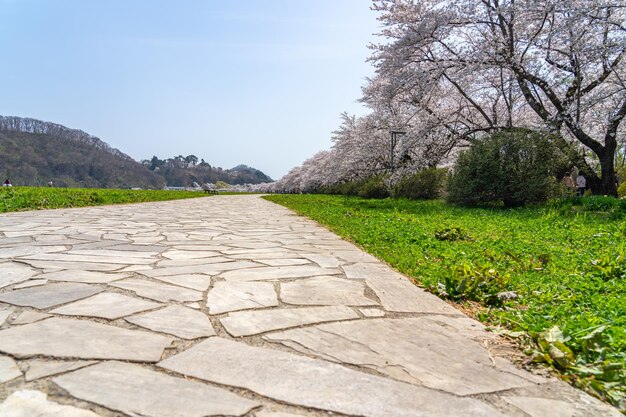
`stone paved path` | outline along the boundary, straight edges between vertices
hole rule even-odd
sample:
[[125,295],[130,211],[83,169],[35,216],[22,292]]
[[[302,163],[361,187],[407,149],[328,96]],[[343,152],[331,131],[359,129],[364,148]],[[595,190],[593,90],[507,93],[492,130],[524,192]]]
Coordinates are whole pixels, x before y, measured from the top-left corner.
[[567,417],[621,416],[616,410],[557,380],[547,379],[519,370],[496,352],[498,341],[479,324],[409,282],[406,278],[318,225],[255,196],[222,196],[190,200],[108,207],[16,213],[0,216],[0,417],[84,417],[137,416],[164,417],[245,416],[249,417],[362,416],[370,417],[461,416]]

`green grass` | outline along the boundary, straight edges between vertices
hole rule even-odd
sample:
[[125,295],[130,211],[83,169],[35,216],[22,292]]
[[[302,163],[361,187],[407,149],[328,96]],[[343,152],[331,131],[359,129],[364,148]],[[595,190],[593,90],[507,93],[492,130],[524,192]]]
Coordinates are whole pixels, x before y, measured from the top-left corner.
[[100,189],[49,188],[45,187],[0,187],[0,213],[7,212],[46,209],[78,207],[129,203],[172,200],[206,196],[201,192],[153,190]]
[[[321,223],[414,279],[417,283],[442,297],[473,306],[477,318],[511,337],[516,337],[534,362],[546,362],[560,372],[563,378],[625,410],[626,385],[626,221],[620,212],[590,212],[594,203],[555,204],[544,207],[513,209],[459,208],[437,201],[377,200],[321,195],[275,195],[264,198],[288,207]],[[513,290],[519,298],[502,301],[496,294]]]

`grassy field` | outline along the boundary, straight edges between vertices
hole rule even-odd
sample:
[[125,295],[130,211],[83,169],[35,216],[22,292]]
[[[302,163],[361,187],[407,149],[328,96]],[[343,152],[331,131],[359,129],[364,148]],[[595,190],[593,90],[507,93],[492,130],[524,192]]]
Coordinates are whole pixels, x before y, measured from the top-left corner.
[[82,189],[35,187],[0,187],[0,213],[7,212],[46,209],[78,207],[143,202],[172,200],[206,196],[203,192],[148,190],[104,189]]
[[[563,378],[623,409],[626,390],[626,221],[622,213],[603,210],[586,210],[584,206],[556,204],[545,207],[508,210],[453,207],[439,201],[375,200],[322,195],[274,195],[265,198],[290,208],[317,221],[413,278],[417,283],[442,297],[463,305],[477,318],[491,326],[494,330],[516,339],[526,351],[530,361],[547,363],[560,372]],[[585,206],[593,208],[595,200]]]

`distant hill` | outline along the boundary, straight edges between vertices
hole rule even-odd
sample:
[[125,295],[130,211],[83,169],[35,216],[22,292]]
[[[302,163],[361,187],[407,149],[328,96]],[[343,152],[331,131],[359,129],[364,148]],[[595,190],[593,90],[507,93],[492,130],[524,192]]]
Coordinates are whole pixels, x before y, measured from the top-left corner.
[[188,186],[194,182],[199,184],[210,183],[215,183],[221,181],[234,185],[243,184],[257,184],[265,182],[273,182],[271,178],[259,170],[245,165],[239,165],[231,169],[224,169],[220,167],[213,167],[202,159],[198,162],[198,158],[194,155],[184,156],[180,155],[175,157],[162,160],[155,156],[148,160],[143,160],[142,164],[152,171],[164,177],[167,184],[171,186]]
[[44,186],[51,180],[57,187],[124,188],[136,187],[145,188],[161,188],[165,185],[176,186],[191,186],[193,182],[201,183],[223,181],[230,184],[260,183],[273,181],[260,171],[242,164],[230,170],[214,167],[192,155],[160,160],[156,156],[149,160],[139,162],[117,149],[113,148],[98,138],[80,130],[68,128],[58,124],[27,118],[0,116],[0,181],[10,177],[14,185]]

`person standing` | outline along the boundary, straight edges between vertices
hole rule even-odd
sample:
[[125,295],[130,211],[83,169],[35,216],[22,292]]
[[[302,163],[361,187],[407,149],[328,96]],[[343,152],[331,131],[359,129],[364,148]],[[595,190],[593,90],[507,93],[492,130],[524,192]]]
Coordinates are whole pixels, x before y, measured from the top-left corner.
[[584,195],[586,188],[586,178],[580,172],[576,179],[577,191],[578,189],[578,195],[582,197]]
[[562,180],[562,184],[567,195],[569,195],[575,191],[576,187],[570,173],[566,173]]

